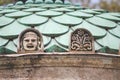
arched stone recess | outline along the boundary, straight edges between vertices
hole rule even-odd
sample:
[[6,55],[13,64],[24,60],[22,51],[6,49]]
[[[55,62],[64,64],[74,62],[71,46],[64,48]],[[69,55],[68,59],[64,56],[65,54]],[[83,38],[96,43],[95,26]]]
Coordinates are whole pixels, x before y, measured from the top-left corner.
[[29,28],[27,29],[22,32],[21,33],[19,36],[19,40],[18,53],[34,53],[43,52],[44,49],[43,42],[42,34],[37,30],[33,28]]
[[69,45],[70,52],[74,52],[83,53],[95,53],[94,44],[94,39],[91,33],[87,30],[82,28],[79,28],[77,29],[73,32],[71,34],[70,43],[70,47]]

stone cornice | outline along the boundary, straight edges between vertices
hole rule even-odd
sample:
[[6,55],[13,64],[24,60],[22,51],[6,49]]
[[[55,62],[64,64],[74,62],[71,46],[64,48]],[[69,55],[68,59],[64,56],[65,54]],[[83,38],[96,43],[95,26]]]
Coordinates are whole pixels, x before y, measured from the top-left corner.
[[30,68],[41,67],[81,67],[98,68],[107,68],[116,69],[120,69],[120,57],[119,55],[105,54],[100,53],[92,54],[77,54],[73,53],[75,54],[67,53],[58,53],[52,52],[54,53],[42,53],[30,54],[32,53],[24,54],[16,54],[4,55],[0,55],[0,69],[7,69],[24,68],[28,68],[32,67]]

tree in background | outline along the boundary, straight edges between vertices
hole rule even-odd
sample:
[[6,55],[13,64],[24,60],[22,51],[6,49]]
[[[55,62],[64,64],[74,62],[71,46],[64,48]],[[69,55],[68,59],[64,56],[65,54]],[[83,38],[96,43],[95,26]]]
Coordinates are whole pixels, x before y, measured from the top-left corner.
[[0,5],[11,3],[13,3],[17,0],[0,0]]
[[112,0],[109,4],[107,1],[103,0],[101,0],[99,4],[100,8],[104,9],[115,12],[120,12],[120,4],[118,0]]

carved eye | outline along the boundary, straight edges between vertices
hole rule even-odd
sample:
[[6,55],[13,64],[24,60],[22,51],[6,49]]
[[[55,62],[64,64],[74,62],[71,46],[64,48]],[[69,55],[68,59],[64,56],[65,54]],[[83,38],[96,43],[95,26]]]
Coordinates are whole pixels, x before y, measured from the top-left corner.
[[28,38],[27,40],[26,38],[25,42],[29,42]]
[[37,40],[33,39],[30,41],[34,42]]

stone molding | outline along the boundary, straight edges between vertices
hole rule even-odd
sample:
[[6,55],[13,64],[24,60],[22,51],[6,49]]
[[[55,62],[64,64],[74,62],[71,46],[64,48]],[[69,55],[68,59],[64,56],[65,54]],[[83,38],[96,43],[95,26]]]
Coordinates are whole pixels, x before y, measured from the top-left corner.
[[75,54],[65,53],[39,53],[33,54],[30,53],[26,54],[18,54],[4,55],[0,55],[0,69],[9,69],[24,68],[41,67],[80,67],[97,68],[107,68],[116,69],[120,69],[120,56],[118,55],[112,55],[110,54],[106,55],[101,53],[97,54],[79,54],[73,53]]

